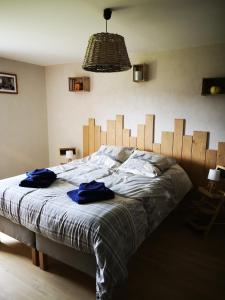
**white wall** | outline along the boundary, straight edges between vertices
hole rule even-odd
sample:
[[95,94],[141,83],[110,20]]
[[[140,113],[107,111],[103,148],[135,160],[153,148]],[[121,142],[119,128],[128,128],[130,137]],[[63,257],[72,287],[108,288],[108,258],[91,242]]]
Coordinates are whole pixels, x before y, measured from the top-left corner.
[[47,121],[46,99],[45,78],[45,72],[43,67],[0,58],[0,72],[16,73],[17,75],[19,93],[16,95],[0,93],[0,138],[1,142],[0,147],[0,178],[3,178],[16,175],[31,169],[43,167],[48,165]]
[[[132,129],[132,133],[136,135],[136,124],[144,122],[145,114],[151,113],[156,115],[156,142],[160,142],[160,135],[162,130],[173,130],[174,118],[186,118],[186,133],[191,135],[193,130],[201,130],[210,131],[210,148],[216,147],[218,141],[225,140],[225,95],[211,96],[201,96],[201,86],[203,77],[225,76],[225,44],[221,45],[209,46],[167,52],[149,53],[131,57],[132,64],[143,63],[148,63],[150,67],[150,81],[143,83],[132,83],[132,70],[127,72],[103,74],[86,72],[81,69],[81,62],[72,64],[60,65],[46,67],[46,76],[48,119],[50,164],[55,164],[59,162],[59,146],[76,146],[82,151],[82,125],[87,122],[88,117],[96,117],[97,123],[105,129],[106,119],[113,119],[117,113],[125,115],[125,127]],[[91,92],[81,93],[73,93],[68,91],[68,76],[87,75],[91,77]]]

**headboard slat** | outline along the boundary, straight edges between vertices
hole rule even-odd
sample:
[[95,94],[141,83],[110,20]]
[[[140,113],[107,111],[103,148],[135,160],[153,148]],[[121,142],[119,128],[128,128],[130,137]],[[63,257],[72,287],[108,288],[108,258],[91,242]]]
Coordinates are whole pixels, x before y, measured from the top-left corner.
[[217,151],[215,150],[207,149],[206,152],[206,156],[205,165],[206,169],[212,169],[216,168],[217,155]]
[[194,131],[193,133],[193,137],[192,156],[192,161],[204,165],[206,154],[206,149],[208,137],[208,132],[198,131]]
[[95,150],[95,119],[93,118],[89,118],[88,122],[89,124],[89,154],[93,153]]
[[225,142],[219,142],[218,145],[217,160],[217,164],[223,166],[225,166]]
[[85,126],[87,125],[83,126],[83,155],[84,157],[89,155],[89,126]]
[[105,131],[101,131],[101,145],[106,145],[107,143],[107,133]]
[[153,143],[153,152],[158,153],[160,154],[161,152],[161,144],[157,143]]
[[124,120],[124,116],[122,115],[117,115],[116,118],[116,145],[118,146],[122,146],[123,144],[123,136]]
[[137,148],[141,150],[144,150],[145,148],[145,125],[139,124],[137,128]]
[[151,114],[147,115],[146,114],[146,119],[145,124],[146,122],[145,129],[145,134],[144,149],[148,151],[152,151],[153,149],[154,131],[154,115],[149,115]]
[[198,184],[198,182],[203,183],[203,179],[206,177],[205,170],[206,148],[208,139],[208,132],[200,131],[194,131],[193,134],[192,156],[192,161],[191,174],[192,180],[194,184]]
[[95,150],[96,151],[97,151],[101,145],[101,126],[95,126],[95,137],[94,142],[95,148],[94,146]]
[[191,161],[192,153],[192,149],[193,137],[189,135],[185,135],[183,136],[182,153],[182,161]]
[[108,120],[107,123],[107,144],[110,145],[115,145],[116,141],[116,121],[114,120]]
[[128,147],[130,146],[130,129],[123,129],[123,146]]
[[173,150],[173,157],[177,159],[179,161],[181,160],[182,150],[183,139],[184,129],[185,120],[183,119],[175,119],[174,129],[174,133]]
[[172,156],[173,154],[173,140],[174,136],[173,132],[168,132],[164,131],[166,132],[162,132],[161,141],[161,153],[167,156]]
[[135,137],[130,136],[130,147],[132,147],[136,148],[137,146],[137,138]]

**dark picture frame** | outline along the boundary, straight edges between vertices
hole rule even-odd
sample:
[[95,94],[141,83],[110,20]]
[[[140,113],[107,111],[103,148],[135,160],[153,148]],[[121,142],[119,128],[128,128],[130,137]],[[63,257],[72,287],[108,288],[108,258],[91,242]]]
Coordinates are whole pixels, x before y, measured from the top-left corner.
[[0,93],[17,94],[18,94],[18,87],[17,80],[17,76],[18,75],[9,73],[1,72],[0,72]]

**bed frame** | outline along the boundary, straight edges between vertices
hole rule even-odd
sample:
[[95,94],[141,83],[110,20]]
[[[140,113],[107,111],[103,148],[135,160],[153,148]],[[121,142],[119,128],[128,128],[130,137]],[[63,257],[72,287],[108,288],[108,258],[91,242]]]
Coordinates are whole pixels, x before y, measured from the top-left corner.
[[89,118],[88,125],[83,126],[83,156],[89,155],[96,151],[102,144],[134,147],[140,150],[145,150],[163,154],[169,156],[174,157],[189,175],[194,185],[204,184],[206,180],[208,169],[216,167],[216,165],[220,165],[225,166],[225,142],[218,142],[218,150],[208,149],[209,132],[203,131],[194,131],[192,136],[190,135],[185,135],[185,119],[174,119],[174,132],[164,131],[161,134],[161,143],[154,143],[155,115],[149,114],[145,116],[145,124],[141,124],[137,125],[137,137],[131,136],[131,130],[124,128],[124,115],[116,115],[116,120],[107,120],[107,131],[102,131],[101,126],[95,125],[95,118]]
[[39,265],[38,257],[38,253],[36,249],[36,240],[35,233],[29,230],[23,226],[16,224],[6,218],[2,216],[0,216],[0,232],[4,233],[8,235],[25,244],[31,248],[31,255],[33,264],[37,266]]

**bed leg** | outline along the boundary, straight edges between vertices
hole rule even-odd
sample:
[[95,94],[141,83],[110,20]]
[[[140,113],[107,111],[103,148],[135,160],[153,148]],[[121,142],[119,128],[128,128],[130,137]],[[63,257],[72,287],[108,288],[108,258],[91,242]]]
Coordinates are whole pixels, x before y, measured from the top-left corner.
[[47,255],[42,252],[39,252],[39,265],[42,270],[47,270]]
[[35,266],[39,266],[38,252],[35,248],[31,248],[32,258],[32,262]]

